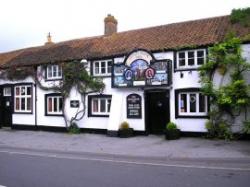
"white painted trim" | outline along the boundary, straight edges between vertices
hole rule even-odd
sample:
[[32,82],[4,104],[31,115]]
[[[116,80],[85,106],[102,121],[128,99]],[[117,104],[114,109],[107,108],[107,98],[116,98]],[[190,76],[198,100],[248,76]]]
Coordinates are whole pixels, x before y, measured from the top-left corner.
[[[50,115],[54,115],[54,114],[58,115],[62,114],[62,108],[60,111],[60,99],[62,99],[62,96],[47,96],[46,105],[47,103],[47,114]],[[49,109],[49,98],[53,99],[52,100],[52,109],[51,113],[48,109]],[[55,111],[54,104],[55,99],[57,100],[57,104],[56,109],[58,109],[58,111]]]
[[[21,112],[29,113],[27,112],[32,112],[32,102],[33,104],[32,97],[32,86],[30,85],[19,85],[14,87],[14,110],[16,113],[20,112],[23,113]],[[19,98],[19,108],[17,111],[16,106],[16,99]],[[20,109],[22,108],[22,99],[24,99],[25,110],[24,108],[24,110]],[[26,109],[28,108],[27,105],[28,99],[30,99],[30,110]],[[27,90],[28,86],[30,89],[30,95],[27,95]],[[16,95],[16,88],[19,88],[19,95]],[[21,95],[22,91],[22,88],[24,88],[25,95]]]
[[11,96],[11,87],[4,87],[3,90],[3,96]]
[[[58,65],[49,65],[45,68],[47,68],[47,79],[50,80],[57,79],[61,79],[62,77],[62,67]],[[53,74],[55,73],[56,75]]]
[[[179,105],[178,107],[179,115],[182,116],[180,115],[191,116],[202,116],[207,115],[207,110],[208,106],[206,105],[208,105],[207,100],[207,96],[205,96],[205,107],[204,105],[205,112],[199,112],[199,94],[201,94],[201,92],[181,92],[178,94],[178,98],[179,102],[178,100]],[[190,94],[195,94],[196,96],[196,112],[190,112]],[[182,112],[181,109],[181,94],[186,94],[187,98],[186,96],[187,101],[186,112]]]
[[[206,62],[206,57],[207,59],[206,55],[207,57],[206,53],[206,49],[196,49],[194,50],[188,50],[178,51],[176,56],[177,56],[176,62],[177,66],[178,71],[179,70],[191,68],[197,68],[201,66],[202,65],[198,65],[198,54],[197,56],[198,51],[203,51],[204,57],[203,56],[204,62],[205,64]],[[194,65],[188,65],[188,52],[194,52]],[[180,58],[179,57],[179,53],[184,53],[185,55],[184,60],[185,58],[185,64],[184,66],[180,66],[179,63]]]
[[[112,60],[110,59],[106,60],[102,60],[96,61],[93,62],[93,75],[96,76],[111,76],[112,62]],[[101,65],[104,61],[105,65],[105,73],[102,73],[101,70],[102,70]],[[108,65],[109,61],[111,64],[111,66],[109,66]],[[95,69],[98,68],[98,74],[95,70],[97,70]],[[98,65],[98,67],[97,68],[96,66],[97,63]],[[111,70],[110,71],[110,72],[107,71]],[[108,68],[110,67],[110,69]]]

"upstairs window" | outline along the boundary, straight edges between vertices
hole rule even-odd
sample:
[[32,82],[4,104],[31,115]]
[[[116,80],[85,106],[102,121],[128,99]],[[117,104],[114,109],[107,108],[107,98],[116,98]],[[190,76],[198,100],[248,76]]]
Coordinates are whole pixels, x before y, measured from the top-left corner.
[[112,61],[113,60],[103,60],[101,61],[94,61],[93,64],[93,75],[96,76],[109,76],[111,75]]
[[46,76],[48,80],[61,79],[62,79],[62,67],[59,65],[48,65],[46,70],[47,70],[46,74],[47,72]]
[[198,50],[193,50],[181,51],[177,52],[177,69],[191,69],[196,68],[202,65],[206,62],[206,50],[204,49],[196,49]]
[[31,85],[21,85],[19,86],[15,86],[14,97],[15,97],[14,102],[14,111],[17,113],[31,113],[32,111],[32,89]]

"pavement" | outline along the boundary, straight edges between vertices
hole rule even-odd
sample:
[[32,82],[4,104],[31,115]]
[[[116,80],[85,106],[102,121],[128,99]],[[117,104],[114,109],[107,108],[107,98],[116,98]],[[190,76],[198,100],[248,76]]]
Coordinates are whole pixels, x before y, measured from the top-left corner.
[[169,159],[176,160],[188,159],[193,160],[207,160],[211,159],[228,160],[237,160],[241,159],[250,163],[250,141],[236,141],[214,140],[207,139],[200,137],[182,137],[177,140],[165,140],[163,135],[136,136],[128,138],[109,137],[103,134],[93,134],[83,133],[76,135],[65,133],[60,133],[40,131],[29,131],[5,129],[0,129],[0,150],[9,149],[15,149],[57,152],[85,154],[118,156],[131,157],[152,158],[165,160]]

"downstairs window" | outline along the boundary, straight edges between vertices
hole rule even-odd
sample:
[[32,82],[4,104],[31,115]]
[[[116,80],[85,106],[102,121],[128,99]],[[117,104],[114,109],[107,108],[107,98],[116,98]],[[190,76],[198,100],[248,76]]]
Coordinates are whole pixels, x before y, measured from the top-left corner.
[[88,116],[97,117],[108,117],[110,112],[111,100],[111,95],[93,95],[88,97]]
[[203,95],[199,90],[200,89],[192,89],[188,90],[187,89],[183,90],[176,90],[176,92],[175,94],[177,106],[176,107],[176,117],[200,117],[207,117],[208,113],[208,97]]

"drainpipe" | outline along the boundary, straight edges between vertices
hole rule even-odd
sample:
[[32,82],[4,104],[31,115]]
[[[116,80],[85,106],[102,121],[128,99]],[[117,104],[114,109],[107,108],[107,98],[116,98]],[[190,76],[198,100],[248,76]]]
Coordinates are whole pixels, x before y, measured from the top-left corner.
[[34,84],[35,90],[35,126],[37,130],[37,86],[38,85]]

